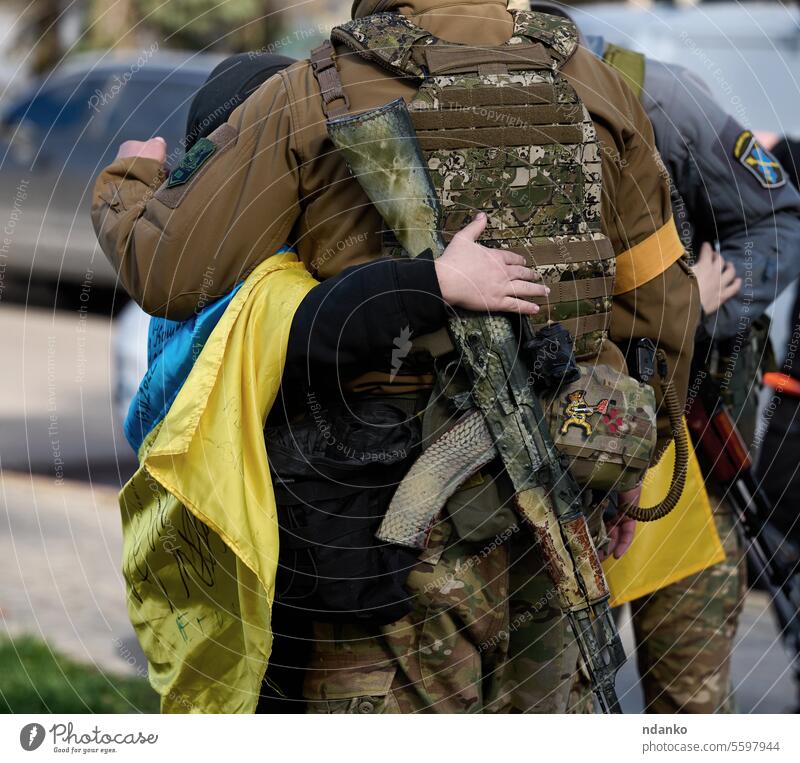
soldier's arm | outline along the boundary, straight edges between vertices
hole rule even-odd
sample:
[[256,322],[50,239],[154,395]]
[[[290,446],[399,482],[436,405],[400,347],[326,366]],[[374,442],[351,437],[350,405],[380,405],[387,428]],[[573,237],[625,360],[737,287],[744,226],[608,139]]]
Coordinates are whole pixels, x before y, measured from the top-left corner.
[[784,289],[800,276],[800,194],[786,179],[783,169],[772,156],[754,142],[754,137],[718,105],[702,82],[683,68],[648,62],[648,71],[653,80],[653,90],[666,93],[659,108],[651,112],[659,148],[689,215],[697,227],[695,240],[719,241],[721,255],[735,267],[743,287],[716,311],[702,320],[705,330],[716,338],[728,338],[748,329],[751,321],[759,317]]
[[[684,257],[685,253],[672,217],[668,182],[654,145],[653,129],[632,92],[629,106],[632,120],[621,158],[622,175],[617,198],[613,200],[616,220],[609,233],[617,251],[617,274],[610,332],[612,340],[624,347],[632,340],[648,338],[654,341],[667,358],[668,376],[676,391],[681,405],[685,405],[696,327],[699,319],[700,307],[696,282]],[[658,426],[661,447],[671,438],[668,417],[663,405],[663,386],[657,379],[653,382],[659,407]]]
[[118,159],[102,172],[95,183],[92,208],[93,223],[102,249],[115,268],[125,289],[147,312],[175,319],[188,318],[199,305],[223,295],[286,240],[298,216],[299,161],[286,91],[281,77],[274,77],[235,111],[229,120],[204,141],[200,141],[166,180],[160,162],[139,158]]
[[367,371],[390,371],[392,351],[401,343],[438,330],[447,323],[447,305],[489,311],[504,311],[532,315],[541,309],[528,299],[544,297],[549,288],[541,284],[535,270],[524,265],[524,258],[513,253],[488,249],[475,242],[486,226],[485,214],[480,216],[455,236],[436,262],[429,251],[414,259],[381,259],[349,268],[311,290],[295,313],[290,332],[284,384],[304,386],[314,377],[319,380],[336,375],[335,383]]

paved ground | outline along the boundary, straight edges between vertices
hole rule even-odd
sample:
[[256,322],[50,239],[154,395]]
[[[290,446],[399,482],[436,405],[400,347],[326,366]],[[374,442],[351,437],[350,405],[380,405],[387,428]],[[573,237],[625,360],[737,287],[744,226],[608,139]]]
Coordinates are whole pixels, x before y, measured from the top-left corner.
[[96,480],[118,484],[130,474],[134,463],[133,453],[122,436],[112,398],[114,366],[111,361],[111,319],[72,311],[55,312],[2,304],[0,308],[0,354],[3,364],[0,368],[0,468],[84,480]]
[[121,529],[115,489],[70,482],[57,485],[49,478],[6,472],[0,474],[0,628],[14,635],[26,634],[38,636],[54,647],[79,660],[118,672],[132,672],[122,657],[133,635],[127,616],[124,585],[120,571],[121,553]]

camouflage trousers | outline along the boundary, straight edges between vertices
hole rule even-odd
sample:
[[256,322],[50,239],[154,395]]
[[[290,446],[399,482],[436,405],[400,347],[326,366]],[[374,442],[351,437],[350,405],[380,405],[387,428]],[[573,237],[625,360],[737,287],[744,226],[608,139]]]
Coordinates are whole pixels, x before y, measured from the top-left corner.
[[[399,622],[373,629],[358,625],[315,624],[313,653],[306,670],[304,693],[311,713],[402,713],[425,712],[458,713],[567,712],[577,667],[578,649],[569,635],[567,622],[558,608],[555,593],[526,531],[513,527],[485,544],[451,540],[452,527],[444,521],[434,529],[429,547],[411,574],[407,587],[414,600],[413,611]],[[580,706],[576,710],[584,710],[585,698],[579,697]]]
[[637,662],[645,697],[646,711],[652,713],[697,713],[734,712],[730,672],[731,653],[746,586],[746,568],[742,546],[731,511],[717,501],[714,516],[726,555],[725,561],[632,603],[633,622],[637,645]]

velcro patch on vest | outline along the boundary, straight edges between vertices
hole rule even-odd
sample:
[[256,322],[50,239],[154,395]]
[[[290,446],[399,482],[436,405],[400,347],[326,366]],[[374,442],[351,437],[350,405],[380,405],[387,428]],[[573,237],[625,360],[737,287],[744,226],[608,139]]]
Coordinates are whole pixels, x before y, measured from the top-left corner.
[[600,400],[596,405],[589,405],[586,400],[584,390],[577,390],[572,392],[566,397],[564,409],[562,416],[562,424],[560,430],[560,435],[565,435],[571,427],[579,428],[587,439],[593,434],[593,428],[590,417],[596,414],[607,414],[609,405],[613,405],[615,401],[607,399]]
[[552,58],[543,45],[538,43],[486,48],[470,48],[442,43],[424,49],[424,55],[427,63],[429,75],[433,76],[443,74],[477,72],[480,66],[488,64],[502,64],[513,70],[548,69],[552,64]]
[[190,181],[197,176],[199,171],[203,169],[211,158],[222,153],[230,147],[236,144],[238,137],[238,130],[229,124],[225,123],[212,132],[207,138],[201,138],[185,156],[178,166],[173,169],[164,185],[155,193],[155,198],[166,206],[171,209],[177,208],[191,185]]
[[786,184],[786,176],[780,163],[764,146],[760,144],[751,131],[743,130],[735,140],[733,151],[734,158],[753,175],[762,187],[769,189],[778,188]]

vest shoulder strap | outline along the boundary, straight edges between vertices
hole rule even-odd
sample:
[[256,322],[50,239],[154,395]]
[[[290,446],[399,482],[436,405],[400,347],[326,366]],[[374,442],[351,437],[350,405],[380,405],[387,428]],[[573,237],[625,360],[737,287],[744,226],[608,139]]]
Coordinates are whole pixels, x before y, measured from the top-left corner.
[[579,34],[576,26],[572,21],[561,17],[539,12],[518,11],[514,15],[515,25],[514,38],[508,42],[516,45],[525,40],[544,43],[554,54],[556,68],[560,68],[577,50],[579,42]]
[[644,86],[646,60],[644,55],[626,48],[612,44],[607,44],[603,57],[604,61],[622,75],[635,94],[640,99]]
[[[512,38],[503,46],[488,48],[483,53],[477,48],[440,43],[442,54],[458,62],[458,69],[483,63],[483,58],[493,58],[514,68],[549,67],[560,68],[576,50],[578,45],[578,33],[574,23],[545,13],[514,12],[514,29]],[[432,45],[431,54],[439,40],[431,33],[415,25],[403,15],[396,13],[380,13],[357,19],[332,29],[331,40],[345,45],[366,59],[370,60],[397,75],[424,78],[427,73],[427,57],[420,54],[420,48]],[[543,59],[540,51],[545,51],[548,55]]]
[[367,59],[400,76],[424,77],[423,67],[411,55],[416,44],[432,44],[436,39],[432,34],[416,26],[400,13],[380,13],[357,19],[333,29],[331,35],[332,41],[342,43]]

